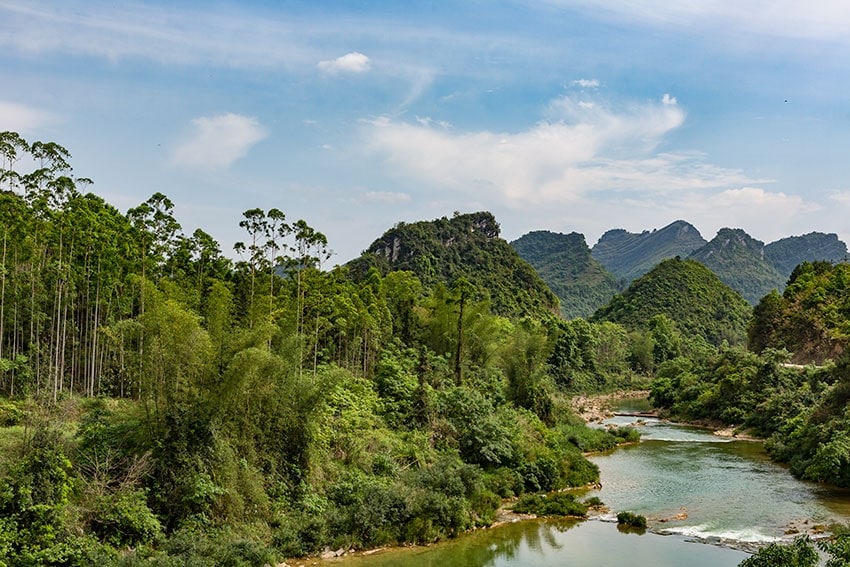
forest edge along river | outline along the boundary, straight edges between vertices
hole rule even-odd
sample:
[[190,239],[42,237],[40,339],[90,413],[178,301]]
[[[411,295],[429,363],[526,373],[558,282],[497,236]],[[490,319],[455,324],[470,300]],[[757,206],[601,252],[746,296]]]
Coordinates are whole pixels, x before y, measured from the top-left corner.
[[[609,397],[582,400],[592,414],[607,413],[598,426],[635,424],[643,434],[640,442],[589,457],[600,468],[601,488],[578,490],[582,498],[599,497],[610,512],[590,514],[588,520],[521,519],[506,525],[471,532],[455,539],[424,547],[396,548],[356,554],[324,561],[348,567],[423,567],[436,565],[469,567],[646,565],[735,566],[760,546],[804,533],[817,537],[833,523],[850,520],[850,495],[846,490],[795,480],[787,470],[769,460],[761,442],[716,435],[709,429],[664,421],[650,416],[649,402],[642,397],[620,398]],[[628,511],[647,516],[650,529],[643,535],[621,529],[616,523],[616,512]],[[289,565],[310,565],[318,559],[289,561]]]

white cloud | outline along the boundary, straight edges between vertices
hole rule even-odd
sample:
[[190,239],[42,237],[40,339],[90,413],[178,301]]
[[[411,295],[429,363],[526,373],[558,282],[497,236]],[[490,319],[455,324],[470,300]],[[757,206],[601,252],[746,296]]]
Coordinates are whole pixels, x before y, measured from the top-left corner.
[[328,74],[347,73],[362,73],[370,70],[370,58],[359,52],[352,52],[334,59],[321,61],[316,65],[319,69]]
[[583,9],[598,17],[611,17],[632,24],[636,21],[661,26],[690,30],[698,28],[715,30],[720,33],[736,33],[743,36],[763,36],[779,38],[836,41],[846,45],[850,36],[846,33],[850,22],[850,3],[832,0],[817,0],[810,2],[800,2],[796,0],[739,0],[733,1],[671,2],[667,0],[638,0],[627,2],[612,2],[608,0],[547,0],[552,4],[561,5],[569,9]]
[[40,128],[52,120],[50,114],[23,104],[9,101],[0,100],[0,129],[10,131],[15,131],[25,136],[31,130]]
[[577,79],[572,82],[572,85],[581,87],[582,88],[597,88],[601,85],[597,79]]
[[677,100],[675,97],[671,97],[668,93],[665,93],[662,98],[662,103],[666,106],[673,105],[677,105]]
[[829,197],[830,200],[841,205],[850,205],[850,189],[845,191],[839,191],[832,193]]
[[375,203],[392,204],[406,203],[411,201],[411,197],[409,194],[396,192],[385,192],[381,191],[377,192],[373,191],[362,194],[358,200],[361,202]]
[[197,118],[192,121],[193,131],[190,137],[174,151],[171,161],[173,165],[197,168],[223,169],[228,167],[240,158],[244,157],[253,146],[269,134],[256,118],[232,113]]
[[431,187],[496,205],[527,211],[542,207],[562,208],[567,205],[595,199],[594,195],[616,193],[616,200],[641,197],[652,203],[682,192],[716,191],[769,180],[755,180],[738,170],[720,167],[710,163],[705,155],[697,152],[659,152],[658,147],[667,134],[684,123],[686,112],[677,104],[673,104],[668,95],[662,102],[635,104],[619,109],[565,97],[553,101],[548,109],[552,118],[519,132],[462,131],[437,128],[432,121],[401,122],[386,117],[366,123],[366,150],[383,158],[395,174]]

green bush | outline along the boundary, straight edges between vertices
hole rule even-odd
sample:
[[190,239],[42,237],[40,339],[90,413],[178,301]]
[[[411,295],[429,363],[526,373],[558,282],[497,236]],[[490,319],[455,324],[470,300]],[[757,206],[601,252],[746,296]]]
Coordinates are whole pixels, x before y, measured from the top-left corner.
[[513,511],[519,513],[530,514],[534,514],[538,516],[577,516],[582,517],[586,516],[587,508],[585,504],[578,502],[573,494],[561,492],[551,492],[546,494],[530,494],[522,496],[513,506]]
[[25,419],[27,416],[27,412],[22,408],[20,404],[8,401],[0,401],[0,426],[5,427],[10,427],[23,424]]
[[784,545],[773,543],[760,549],[757,553],[741,562],[738,567],[814,567],[818,564],[819,558],[817,552],[808,537],[796,538],[791,545]]
[[617,518],[618,524],[640,529],[646,529],[647,525],[646,517],[628,511],[624,511],[617,514]]

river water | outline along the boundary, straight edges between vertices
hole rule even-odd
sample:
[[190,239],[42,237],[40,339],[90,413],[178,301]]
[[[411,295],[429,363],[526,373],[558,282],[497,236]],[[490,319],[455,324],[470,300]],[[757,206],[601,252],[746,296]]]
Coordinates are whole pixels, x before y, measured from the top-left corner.
[[[587,491],[586,496],[598,496],[611,510],[611,514],[582,522],[543,520],[522,522],[469,534],[451,541],[424,548],[386,550],[366,557],[356,556],[334,561],[348,567],[535,567],[640,566],[736,567],[748,554],[744,550],[756,545],[791,537],[789,530],[809,530],[818,525],[850,521],[850,492],[797,481],[784,468],[770,461],[760,443],[718,437],[705,430],[646,418],[641,426],[642,442],[590,458],[600,467],[602,489]],[[618,510],[646,515],[652,530],[641,535],[620,532],[613,517]],[[622,425],[636,421],[631,417],[618,417],[608,421]],[[645,409],[639,405],[624,409]]]

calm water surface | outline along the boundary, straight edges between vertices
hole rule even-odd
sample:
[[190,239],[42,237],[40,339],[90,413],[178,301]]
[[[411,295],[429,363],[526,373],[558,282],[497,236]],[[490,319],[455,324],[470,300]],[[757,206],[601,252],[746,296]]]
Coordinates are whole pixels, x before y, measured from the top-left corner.
[[[771,463],[760,443],[720,438],[702,429],[677,425],[649,418],[640,426],[643,442],[590,458],[600,467],[602,488],[586,492],[586,496],[598,496],[612,511],[610,516],[582,522],[544,520],[523,522],[481,531],[426,548],[386,550],[367,557],[353,557],[325,562],[349,567],[543,567],[632,566],[636,565],[706,567],[735,567],[749,554],[732,548],[782,539],[789,528],[850,521],[850,492],[797,481],[781,466]],[[648,517],[653,531],[642,535],[621,533],[611,520],[616,512],[626,510],[642,514]],[[626,425],[636,419],[631,417],[616,417],[609,422]],[[629,402],[626,410],[647,409],[639,402]]]

